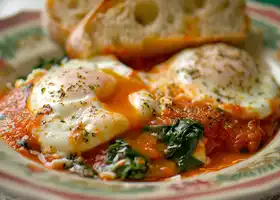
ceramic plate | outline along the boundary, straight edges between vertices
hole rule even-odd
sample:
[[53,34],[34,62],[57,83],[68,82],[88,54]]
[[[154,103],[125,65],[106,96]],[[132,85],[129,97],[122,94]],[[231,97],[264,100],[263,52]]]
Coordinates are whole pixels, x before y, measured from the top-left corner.
[[[0,141],[0,187],[4,189],[8,192],[32,199],[50,199],[54,200],[65,199],[98,200],[121,199],[173,200],[186,199],[216,199],[260,199],[268,194],[276,193],[280,187],[280,133],[278,133],[273,141],[264,149],[249,159],[233,166],[216,172],[205,174],[190,178],[187,178],[182,181],[176,181],[152,183],[139,183],[105,182],[82,178],[72,175],[51,171],[43,168],[35,163],[22,157]],[[39,14],[35,12],[23,12],[13,17],[0,21],[0,89],[4,89],[7,82],[12,81],[18,77],[26,75],[31,71],[31,66],[35,65],[41,57],[47,58],[63,55],[63,51],[48,39],[40,27]],[[273,7],[262,4],[250,2],[248,5],[248,12],[252,20],[253,26],[264,31],[265,39],[265,58],[272,70],[279,84],[280,82],[280,50],[277,54],[277,49],[280,49],[280,11]]]

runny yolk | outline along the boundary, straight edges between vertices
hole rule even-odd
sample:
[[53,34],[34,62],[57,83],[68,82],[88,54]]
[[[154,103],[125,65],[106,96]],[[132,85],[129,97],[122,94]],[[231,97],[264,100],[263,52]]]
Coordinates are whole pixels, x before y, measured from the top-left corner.
[[139,80],[133,75],[128,78],[126,78],[114,75],[114,77],[116,80],[116,87],[115,92],[112,96],[112,97],[102,102],[105,104],[105,109],[122,114],[123,115],[129,120],[131,129],[137,128],[142,125],[141,124],[141,117],[136,110],[131,104],[128,97],[130,94],[136,92],[140,90],[147,89],[147,86]]

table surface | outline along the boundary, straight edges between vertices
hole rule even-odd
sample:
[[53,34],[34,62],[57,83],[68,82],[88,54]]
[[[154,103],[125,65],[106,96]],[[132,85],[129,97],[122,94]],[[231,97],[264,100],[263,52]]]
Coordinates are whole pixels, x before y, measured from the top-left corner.
[[32,10],[37,10],[42,8],[44,4],[44,0],[0,0],[0,18],[2,18],[10,16],[25,9]]

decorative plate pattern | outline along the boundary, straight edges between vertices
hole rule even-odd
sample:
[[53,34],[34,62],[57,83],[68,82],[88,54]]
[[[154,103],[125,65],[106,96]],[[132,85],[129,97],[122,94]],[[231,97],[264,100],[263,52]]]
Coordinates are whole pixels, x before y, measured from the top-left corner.
[[[280,185],[280,134],[278,134],[272,142],[264,149],[249,159],[236,165],[217,172],[209,173],[186,179],[182,181],[175,181],[156,183],[134,183],[112,182],[101,182],[72,175],[51,171],[22,157],[9,148],[7,145],[0,141],[0,187],[4,188],[12,193],[17,192],[27,199],[49,199],[56,200],[65,199],[98,200],[121,199],[144,199],[153,200],[160,199],[164,200],[197,199],[260,199],[268,194],[276,193]],[[4,89],[7,82],[12,81],[16,78],[28,74],[31,70],[30,66],[35,65],[42,56],[47,57],[54,57],[63,55],[63,51],[51,41],[47,37],[40,27],[38,12],[29,13],[23,13],[4,21],[0,21],[0,85],[0,89]],[[253,26],[264,31],[265,39],[265,58],[270,65],[277,81],[280,83],[280,60],[277,61],[275,54],[280,47],[280,11],[272,7],[261,4],[250,2],[248,8],[248,12],[252,19]]]

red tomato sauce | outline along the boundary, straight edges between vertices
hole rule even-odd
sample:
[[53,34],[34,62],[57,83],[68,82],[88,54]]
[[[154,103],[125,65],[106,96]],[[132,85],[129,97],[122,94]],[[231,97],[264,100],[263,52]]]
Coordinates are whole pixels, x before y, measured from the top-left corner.
[[213,153],[210,157],[210,163],[205,166],[186,172],[181,175],[185,177],[190,177],[203,173],[207,173],[217,171],[231,166],[247,159],[253,155],[254,154],[246,153],[239,153],[221,152],[215,152],[217,153]]
[[28,136],[27,142],[33,150],[40,151],[40,146],[37,140],[31,133],[29,129],[35,122],[35,118],[32,114],[27,108],[27,98],[29,94],[30,88],[26,87],[27,88],[16,89],[4,96],[0,100],[0,112],[2,116],[0,123],[0,137],[10,146],[15,150],[19,152],[23,155],[33,160],[38,161],[37,156],[33,155],[26,149],[19,145],[19,141],[25,136]]
[[[171,109],[167,110],[159,117],[153,119],[149,124],[154,125],[172,124],[175,119],[182,118],[189,118],[200,121],[204,126],[204,135],[206,138],[206,153],[210,161],[204,166],[199,168],[182,174],[184,176],[191,176],[206,172],[216,171],[220,169],[228,167],[246,159],[256,152],[271,140],[278,128],[279,115],[277,113],[262,120],[256,118],[252,119],[242,119],[201,102],[195,103],[185,100],[175,101],[175,106]],[[0,137],[11,147],[23,155],[33,160],[38,161],[38,159],[35,155],[31,154],[29,150],[40,151],[40,145],[36,137],[32,135],[30,129],[38,124],[38,116],[34,116],[27,108],[27,98],[30,92],[30,87],[27,87],[19,89],[15,89],[0,99],[0,112],[1,116],[0,125]],[[132,130],[122,136],[129,143],[132,148],[141,154],[148,157],[151,161],[147,177],[145,181],[155,181],[176,175],[178,170],[174,162],[164,158],[164,152],[165,146],[159,143],[155,137],[137,130]],[[83,154],[86,164],[92,165],[96,167],[104,165],[105,154],[108,144],[104,144]],[[25,136],[28,136],[28,149],[24,149],[18,142]],[[240,152],[246,151],[245,154]]]

